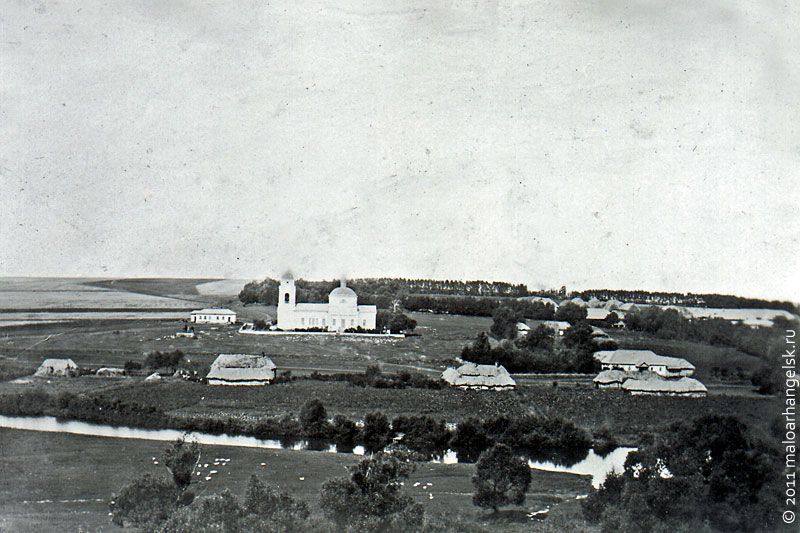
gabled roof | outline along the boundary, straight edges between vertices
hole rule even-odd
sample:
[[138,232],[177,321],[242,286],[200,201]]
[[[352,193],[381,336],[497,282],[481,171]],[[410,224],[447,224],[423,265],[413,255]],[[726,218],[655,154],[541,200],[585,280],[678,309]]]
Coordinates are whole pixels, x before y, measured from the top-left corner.
[[236,313],[230,309],[212,308],[204,308],[206,309],[196,310],[191,312],[191,314],[206,314],[231,315],[235,315]]
[[240,382],[248,382],[259,381],[268,382],[274,378],[276,366],[268,357],[259,355],[233,354],[220,354],[212,364],[208,374],[206,376],[208,380],[216,380],[233,383]]
[[647,379],[638,379],[632,378],[628,379],[622,384],[621,388],[628,391],[646,392],[659,393],[657,392],[674,393],[707,393],[707,388],[699,381],[693,378],[685,377],[677,379],[657,379],[653,378]]
[[648,366],[658,366],[663,365],[669,369],[689,369],[694,370],[696,367],[684,359],[672,357],[660,356],[649,350],[614,350],[610,351],[599,351],[594,353],[594,357],[603,364],[608,364],[612,365],[617,364],[623,365]]

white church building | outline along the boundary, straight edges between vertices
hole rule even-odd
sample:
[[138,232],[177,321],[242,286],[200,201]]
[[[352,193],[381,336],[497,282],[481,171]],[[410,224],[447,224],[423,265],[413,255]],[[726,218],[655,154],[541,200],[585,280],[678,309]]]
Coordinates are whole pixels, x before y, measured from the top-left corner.
[[328,303],[297,303],[295,282],[291,273],[285,273],[281,279],[277,312],[277,328],[284,331],[300,329],[319,328],[329,331],[337,331],[341,332],[347,329],[360,327],[367,330],[376,330],[377,307],[373,305],[357,305],[357,294],[351,289],[347,287],[344,281],[328,295]]

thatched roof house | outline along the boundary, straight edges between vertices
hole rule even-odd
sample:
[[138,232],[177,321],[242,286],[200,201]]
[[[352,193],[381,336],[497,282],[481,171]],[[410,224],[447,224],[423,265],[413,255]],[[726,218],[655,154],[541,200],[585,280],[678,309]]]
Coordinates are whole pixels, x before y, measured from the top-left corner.
[[620,388],[623,383],[631,377],[628,373],[618,370],[603,370],[592,380],[597,388]]
[[270,383],[275,378],[276,366],[268,357],[260,355],[230,354],[220,354],[212,364],[209,372],[206,377],[209,385],[262,385]]
[[442,375],[442,379],[454,387],[466,390],[510,390],[515,388],[516,384],[507,371],[503,366],[496,365],[480,365],[473,363],[466,363],[457,368],[447,368]]
[[45,359],[37,370],[34,375],[40,377],[62,377],[67,376],[71,377],[79,375],[79,367],[70,359]]
[[595,352],[594,356],[601,364],[602,370],[621,370],[626,372],[645,371],[651,371],[666,377],[691,376],[695,369],[694,365],[682,358],[660,356],[649,350],[626,350],[607,350]]
[[627,379],[620,387],[634,395],[675,395],[693,397],[703,397],[707,396],[707,389],[702,383],[695,379],[686,377],[682,377],[678,379],[665,379],[657,378],[643,379],[633,378]]

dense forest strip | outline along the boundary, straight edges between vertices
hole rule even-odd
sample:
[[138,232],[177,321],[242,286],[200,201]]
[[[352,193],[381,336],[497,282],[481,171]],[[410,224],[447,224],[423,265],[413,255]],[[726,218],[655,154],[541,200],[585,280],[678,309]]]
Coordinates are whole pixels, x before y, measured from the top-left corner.
[[[425,297],[437,302],[438,307],[448,306],[444,297],[453,296],[470,297],[482,300],[510,299],[534,296],[553,299],[557,303],[569,298],[580,297],[588,301],[594,297],[603,302],[615,299],[624,302],[643,304],[717,308],[755,308],[780,309],[795,313],[799,311],[793,302],[740,297],[732,295],[661,292],[638,290],[594,289],[568,293],[564,287],[558,290],[529,290],[525,284],[515,284],[499,281],[473,281],[388,278],[361,278],[348,280],[348,284],[359,296],[359,302],[363,304],[374,304],[386,309],[397,302],[404,306],[409,302],[413,305],[413,297]],[[273,305],[278,299],[279,280],[268,278],[261,281],[253,281],[246,284],[238,296],[243,303],[258,303]],[[332,280],[314,281],[300,279],[296,281],[297,291],[297,301],[315,303],[327,302],[328,293],[339,285],[339,281]]]

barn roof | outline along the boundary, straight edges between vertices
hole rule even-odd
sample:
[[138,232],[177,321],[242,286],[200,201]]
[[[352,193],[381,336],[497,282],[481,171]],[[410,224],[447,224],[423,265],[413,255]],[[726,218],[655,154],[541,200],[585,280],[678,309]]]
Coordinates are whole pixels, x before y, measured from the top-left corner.
[[644,364],[648,366],[658,366],[663,365],[667,368],[672,369],[689,369],[694,370],[695,366],[684,359],[657,355],[653,352],[649,350],[614,350],[610,351],[601,351],[595,352],[594,357],[604,364],[621,364],[628,365],[633,364],[637,366]]
[[675,379],[658,379],[654,378],[644,379],[629,378],[621,385],[622,389],[632,392],[646,392],[657,393],[661,392],[668,393],[707,393],[707,388],[699,381],[693,378],[685,377]]
[[447,368],[442,375],[442,379],[455,387],[480,388],[508,388],[515,387],[516,384],[504,367],[500,365],[480,365],[473,363],[466,363],[457,368]]
[[273,379],[276,366],[268,357],[259,355],[235,354],[220,354],[212,364],[208,374],[206,376],[208,380],[217,380],[234,383],[237,382],[243,382],[262,381],[267,382]]
[[37,370],[34,375],[39,376],[66,375],[77,371],[78,367],[71,358],[66,359],[50,358],[43,361]]

